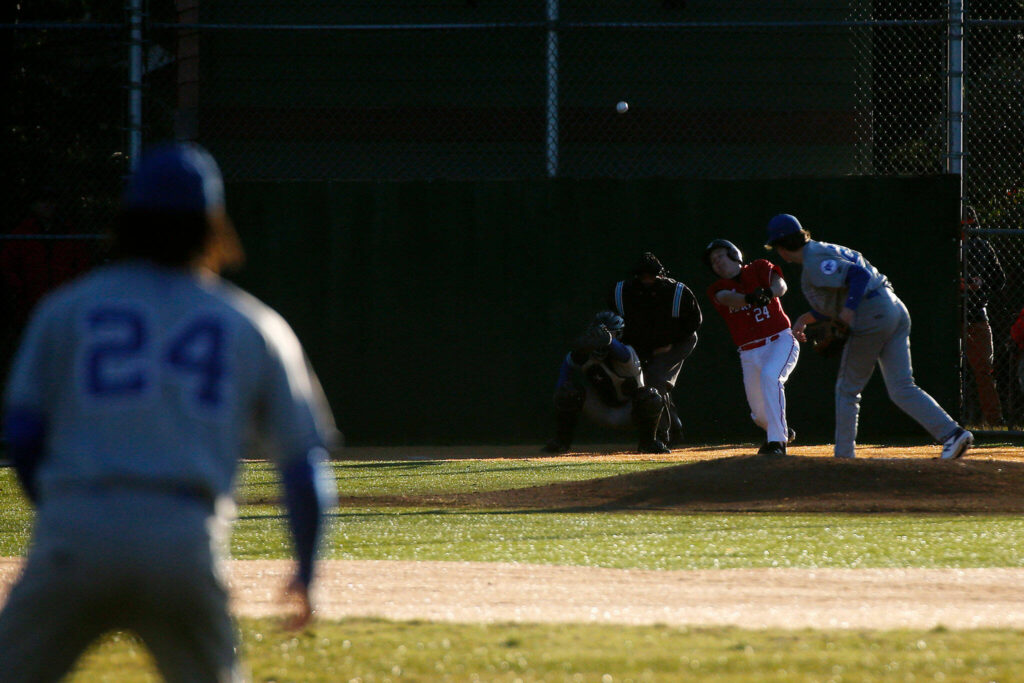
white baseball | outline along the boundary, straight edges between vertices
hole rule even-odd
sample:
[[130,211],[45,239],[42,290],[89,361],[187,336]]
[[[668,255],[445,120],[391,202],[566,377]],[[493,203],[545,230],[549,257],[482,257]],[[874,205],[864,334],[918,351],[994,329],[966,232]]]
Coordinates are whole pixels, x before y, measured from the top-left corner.
[[626,113],[629,109],[629,104],[625,101],[619,101],[616,106],[616,111],[620,114]]

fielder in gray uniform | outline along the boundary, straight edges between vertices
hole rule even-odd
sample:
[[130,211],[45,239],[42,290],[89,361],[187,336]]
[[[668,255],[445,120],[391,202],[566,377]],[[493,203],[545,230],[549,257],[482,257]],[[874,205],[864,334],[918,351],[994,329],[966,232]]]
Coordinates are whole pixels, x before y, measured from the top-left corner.
[[224,208],[222,178],[212,157],[196,145],[161,145],[143,156],[128,184],[114,236],[118,259],[47,296],[34,311],[14,362],[6,393],[4,426],[10,455],[24,489],[37,508],[33,537],[25,568],[0,617],[0,680],[20,683],[59,680],[95,638],[112,629],[132,630],[147,644],[162,675],[169,681],[227,681],[239,678],[226,590],[218,567],[223,551],[237,461],[249,434],[262,432],[274,444],[299,563],[288,591],[298,607],[293,626],[305,623],[312,615],[309,592],[323,515],[336,493],[325,459],[337,433],[322,390],[292,329],[276,312],[218,276],[222,268],[240,264],[243,252]]
[[858,252],[842,246],[811,240],[810,235],[793,215],[781,214],[772,218],[767,227],[767,248],[774,248],[786,262],[802,264],[801,289],[812,309],[793,323],[794,336],[802,342],[807,341],[803,330],[814,320],[839,319],[850,328],[850,337],[843,350],[835,391],[836,402],[835,457],[854,458],[861,393],[869,380],[877,362],[882,372],[889,396],[898,407],[917,421],[942,445],[941,459],[960,458],[973,443],[973,435],[959,425],[925,392],[916,385],[912,373],[909,337],[911,324],[909,314],[904,304],[895,294],[889,281]]

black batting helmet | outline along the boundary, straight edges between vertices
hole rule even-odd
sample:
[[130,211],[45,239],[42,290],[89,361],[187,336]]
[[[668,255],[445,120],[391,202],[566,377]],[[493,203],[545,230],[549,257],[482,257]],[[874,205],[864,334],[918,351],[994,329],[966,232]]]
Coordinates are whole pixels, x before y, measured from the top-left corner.
[[621,338],[625,325],[624,319],[613,311],[602,311],[595,316],[591,324],[594,327],[603,325],[606,328],[617,338]]
[[724,239],[714,239],[705,248],[702,258],[704,265],[711,268],[710,255],[715,249],[724,248],[729,258],[734,261],[742,264],[743,260],[742,254],[738,247],[731,242]]

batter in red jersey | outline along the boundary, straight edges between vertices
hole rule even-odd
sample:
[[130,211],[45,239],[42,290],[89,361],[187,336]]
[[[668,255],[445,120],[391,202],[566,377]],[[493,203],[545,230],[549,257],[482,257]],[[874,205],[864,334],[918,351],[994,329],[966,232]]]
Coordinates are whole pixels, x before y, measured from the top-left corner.
[[743,265],[741,251],[732,243],[723,239],[715,239],[707,246],[704,253],[704,263],[720,278],[706,290],[713,305],[726,322],[733,340],[739,351],[746,395],[754,422],[766,432],[766,439],[757,453],[767,455],[785,455],[787,443],[794,441],[795,433],[787,425],[784,386],[796,364],[799,354],[799,346],[790,329],[790,321],[782,307],[780,297],[786,293],[787,287],[780,268],[767,260],[761,259]]

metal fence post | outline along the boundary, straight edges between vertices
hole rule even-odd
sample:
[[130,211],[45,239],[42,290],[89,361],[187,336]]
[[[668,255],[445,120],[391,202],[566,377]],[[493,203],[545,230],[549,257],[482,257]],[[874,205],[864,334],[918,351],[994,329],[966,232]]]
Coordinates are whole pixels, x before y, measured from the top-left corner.
[[134,169],[142,147],[142,84],[144,65],[144,54],[142,37],[143,19],[143,0],[130,0],[128,8],[128,18],[130,34],[129,49],[129,93],[128,128],[128,152],[130,169]]
[[559,16],[559,0],[547,0],[547,19],[548,23],[547,44],[547,91],[546,114],[546,160],[547,176],[552,177],[558,176],[559,155],[559,57],[558,32],[556,26]]
[[947,129],[948,133],[948,144],[947,171],[951,173],[962,174],[963,158],[963,128],[964,118],[963,114],[964,38],[964,8],[967,0],[949,0],[949,41],[948,70],[949,112]]

